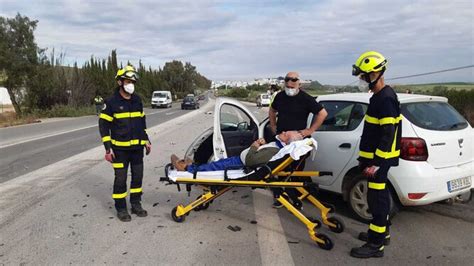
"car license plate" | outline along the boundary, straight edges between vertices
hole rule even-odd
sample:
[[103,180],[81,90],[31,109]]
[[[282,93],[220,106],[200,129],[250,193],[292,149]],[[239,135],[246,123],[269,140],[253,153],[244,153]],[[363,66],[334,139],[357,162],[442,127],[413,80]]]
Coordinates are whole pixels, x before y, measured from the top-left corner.
[[468,177],[464,177],[452,180],[447,182],[449,192],[452,192],[466,188],[471,186],[471,176],[466,176]]

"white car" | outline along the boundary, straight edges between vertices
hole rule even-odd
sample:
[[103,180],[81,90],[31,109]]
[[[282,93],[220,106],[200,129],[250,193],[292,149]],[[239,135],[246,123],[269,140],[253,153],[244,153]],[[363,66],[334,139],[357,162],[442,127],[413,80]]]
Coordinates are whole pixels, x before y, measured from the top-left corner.
[[151,105],[152,109],[158,107],[172,108],[172,95],[170,91],[154,91],[151,98]]
[[[469,191],[472,187],[472,177],[474,173],[474,162],[473,147],[474,131],[467,121],[448,103],[446,98],[433,96],[406,94],[398,94],[402,112],[402,129],[401,154],[399,166],[390,168],[388,176],[393,203],[400,203],[405,206],[424,205],[450,198]],[[367,179],[360,174],[357,161],[360,137],[362,133],[364,117],[371,95],[367,93],[354,93],[350,94],[336,94],[320,96],[316,99],[327,109],[328,116],[320,129],[312,135],[318,142],[318,151],[314,159],[308,158],[306,162],[306,170],[331,171],[333,175],[312,178],[323,189],[341,194],[357,218],[366,221],[371,219],[366,199],[367,187]],[[214,125],[195,140],[185,154],[199,163],[237,155],[258,137],[272,138],[267,119],[260,123],[246,107],[236,100],[222,97],[217,99],[215,108]],[[312,120],[312,114],[308,118],[308,125]],[[394,212],[396,204],[392,204]]]
[[269,106],[271,102],[271,96],[269,94],[263,93],[265,94],[260,94],[257,96],[256,103],[258,107],[267,106]]

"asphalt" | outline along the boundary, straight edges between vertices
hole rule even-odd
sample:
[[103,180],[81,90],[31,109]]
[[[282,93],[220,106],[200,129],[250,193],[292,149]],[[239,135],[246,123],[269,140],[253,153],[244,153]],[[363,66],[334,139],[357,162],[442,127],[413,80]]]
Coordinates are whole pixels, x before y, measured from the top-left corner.
[[[95,116],[87,116],[83,117],[70,119],[48,119],[43,122],[32,124],[0,129],[0,171],[0,183],[22,175],[101,145],[101,140],[98,131],[98,118]],[[175,103],[172,108],[166,109],[145,109],[148,127],[156,126],[176,118],[190,112],[189,110],[181,110],[179,104]]]
[[[0,184],[0,262],[6,265],[19,264],[49,265],[79,264],[200,265],[366,265],[435,264],[470,265],[474,259],[472,252],[474,245],[474,221],[463,219],[456,209],[472,214],[472,205],[432,205],[428,208],[406,208],[393,219],[392,244],[385,249],[385,258],[364,260],[351,258],[348,254],[351,248],[363,244],[355,238],[359,232],[367,230],[367,226],[352,219],[340,197],[321,192],[320,199],[336,204],[337,214],[347,225],[343,233],[337,234],[323,227],[317,230],[332,239],[335,247],[329,251],[320,249],[310,238],[304,225],[284,209],[271,209],[272,197],[268,191],[248,188],[235,188],[214,201],[208,210],[190,213],[183,223],[175,223],[170,216],[171,209],[180,204],[187,204],[198,196],[202,190],[194,186],[189,196],[184,189],[179,193],[174,185],[158,182],[171,153],[183,156],[187,148],[198,134],[212,125],[214,115],[212,101],[199,110],[191,111],[150,128],[149,132],[153,145],[152,153],[145,157],[145,169],[143,205],[150,215],[144,219],[133,215],[130,223],[122,223],[116,219],[111,197],[113,178],[113,168],[103,158],[103,148],[98,142],[94,147],[15,177]],[[320,214],[308,204],[302,209],[305,214],[318,218]],[[252,110],[264,116],[267,109]],[[445,206],[454,216],[442,210]]]

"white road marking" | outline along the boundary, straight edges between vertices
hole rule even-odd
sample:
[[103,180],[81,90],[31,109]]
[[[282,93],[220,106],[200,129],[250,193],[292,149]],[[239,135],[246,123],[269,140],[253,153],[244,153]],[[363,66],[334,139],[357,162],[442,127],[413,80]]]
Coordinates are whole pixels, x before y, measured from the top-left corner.
[[295,265],[291,253],[289,246],[276,209],[271,208],[273,196],[269,190],[253,190],[253,201],[257,225],[258,242],[259,244],[262,265]]

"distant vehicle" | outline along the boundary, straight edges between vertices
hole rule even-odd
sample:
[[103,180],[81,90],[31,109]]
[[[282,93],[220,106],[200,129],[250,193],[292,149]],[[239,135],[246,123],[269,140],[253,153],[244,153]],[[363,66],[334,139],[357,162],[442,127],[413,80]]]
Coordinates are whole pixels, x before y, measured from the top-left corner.
[[200,95],[199,97],[198,95],[198,100],[205,100],[205,95]]
[[189,95],[184,98],[182,104],[181,103],[181,108],[182,110],[187,109],[198,109],[200,108],[200,104],[199,103],[196,99],[193,94],[189,94],[192,96],[189,96]]
[[154,91],[152,95],[151,103],[151,107],[153,108],[162,107],[171,108],[172,106],[172,95],[170,91]]
[[271,96],[268,94],[261,94],[257,96],[256,102],[258,107],[267,106],[271,105],[270,104]]

